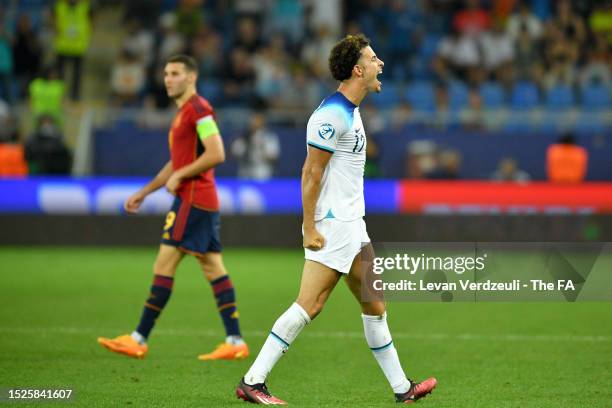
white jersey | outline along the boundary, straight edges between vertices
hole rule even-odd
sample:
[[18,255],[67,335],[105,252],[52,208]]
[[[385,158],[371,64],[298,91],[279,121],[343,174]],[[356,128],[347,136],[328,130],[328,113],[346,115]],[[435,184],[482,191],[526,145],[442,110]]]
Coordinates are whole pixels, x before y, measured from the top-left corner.
[[307,145],[333,153],[331,158],[326,167],[321,181],[321,190],[316,206],[314,220],[318,221],[325,218],[335,218],[341,221],[350,221],[361,218],[365,215],[365,207],[363,190],[364,170],[366,158],[366,137],[358,107],[351,102],[341,92],[336,92],[324,100],[311,116],[307,125]]

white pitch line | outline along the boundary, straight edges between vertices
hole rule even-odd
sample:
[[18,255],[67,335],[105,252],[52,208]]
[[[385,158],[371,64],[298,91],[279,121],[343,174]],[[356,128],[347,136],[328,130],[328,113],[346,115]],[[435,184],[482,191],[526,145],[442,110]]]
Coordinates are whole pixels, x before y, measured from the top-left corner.
[[[489,341],[512,342],[612,342],[612,336],[596,335],[549,334],[536,335],[518,334],[486,334],[464,333],[457,334],[439,333],[408,333],[395,331],[391,334],[395,338],[418,340],[445,341]],[[61,327],[41,327],[37,328],[27,327],[0,327],[0,334],[28,334],[51,335],[55,334],[102,335],[122,332],[114,328]],[[169,329],[155,329],[155,335],[170,336],[189,336],[222,337],[222,330]],[[323,339],[336,338],[350,338],[361,339],[365,336],[361,331],[311,331],[305,330],[300,337]],[[264,337],[268,335],[268,331],[251,330],[243,332],[245,337]]]

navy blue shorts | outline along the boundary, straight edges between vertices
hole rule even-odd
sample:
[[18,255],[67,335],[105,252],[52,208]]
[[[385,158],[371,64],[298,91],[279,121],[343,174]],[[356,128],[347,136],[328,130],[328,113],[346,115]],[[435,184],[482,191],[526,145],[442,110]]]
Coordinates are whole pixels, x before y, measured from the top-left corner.
[[220,240],[220,216],[218,212],[213,212],[200,209],[189,204],[176,197],[171,209],[166,216],[166,220],[163,231],[161,243],[179,248],[185,252],[200,255],[209,252],[221,252],[222,248]]

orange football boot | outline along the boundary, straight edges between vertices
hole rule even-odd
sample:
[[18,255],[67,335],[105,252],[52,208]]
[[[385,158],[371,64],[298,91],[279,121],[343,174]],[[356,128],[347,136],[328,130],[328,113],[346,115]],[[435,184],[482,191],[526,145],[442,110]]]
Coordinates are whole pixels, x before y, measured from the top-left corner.
[[227,343],[223,343],[218,345],[216,349],[211,353],[199,355],[198,359],[203,361],[212,360],[241,360],[247,358],[249,355],[249,350],[247,344],[243,343],[239,345],[234,345]]
[[113,352],[122,354],[139,359],[143,359],[146,355],[149,347],[145,344],[140,344],[129,335],[123,335],[112,339],[101,337],[97,339],[98,343]]

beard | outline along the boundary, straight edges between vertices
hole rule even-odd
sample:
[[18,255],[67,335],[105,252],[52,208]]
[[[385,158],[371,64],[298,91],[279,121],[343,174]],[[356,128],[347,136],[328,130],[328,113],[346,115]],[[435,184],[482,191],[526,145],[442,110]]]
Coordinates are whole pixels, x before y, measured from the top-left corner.
[[179,99],[183,96],[186,91],[186,87],[185,89],[176,90],[174,94],[171,94],[171,92],[167,90],[167,95],[170,99],[174,100]]

